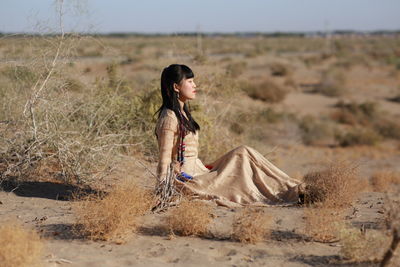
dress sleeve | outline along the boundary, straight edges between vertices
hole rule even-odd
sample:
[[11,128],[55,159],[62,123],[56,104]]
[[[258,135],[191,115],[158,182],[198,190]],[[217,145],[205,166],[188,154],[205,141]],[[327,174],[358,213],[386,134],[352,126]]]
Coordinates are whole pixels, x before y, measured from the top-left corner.
[[159,158],[157,170],[157,175],[159,182],[165,178],[168,169],[172,160],[173,150],[176,143],[177,136],[178,130],[178,122],[175,114],[168,113],[165,117],[163,117],[161,121],[157,132],[158,134],[159,154]]

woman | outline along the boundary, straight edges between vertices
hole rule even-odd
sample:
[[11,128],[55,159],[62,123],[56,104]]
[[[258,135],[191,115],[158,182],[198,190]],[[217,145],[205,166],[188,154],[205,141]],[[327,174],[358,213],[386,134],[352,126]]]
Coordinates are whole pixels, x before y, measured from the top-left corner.
[[198,134],[200,127],[191,115],[186,102],[196,98],[196,87],[192,70],[187,65],[173,64],[164,69],[161,76],[161,91],[163,103],[159,110],[159,115],[156,127],[156,132],[159,148],[159,160],[157,170],[158,181],[165,179],[171,164],[177,176],[175,183],[189,193],[203,199],[213,199],[218,204],[230,207],[240,205],[270,205],[295,203],[299,200],[300,182],[291,178],[266,159],[258,151],[246,146],[240,146],[227,153],[215,161],[207,169],[198,157]]

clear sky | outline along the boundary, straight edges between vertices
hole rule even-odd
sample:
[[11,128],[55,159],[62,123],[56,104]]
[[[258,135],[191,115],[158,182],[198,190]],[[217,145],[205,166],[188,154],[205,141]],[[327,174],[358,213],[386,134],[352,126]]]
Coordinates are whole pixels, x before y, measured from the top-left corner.
[[[400,30],[400,0],[233,0],[89,0],[64,0],[67,5],[65,19],[66,31],[95,32],[107,33],[114,32],[170,33],[187,32],[193,32],[198,29],[202,32],[232,32],[255,31],[265,32],[286,31],[312,31],[337,30]],[[43,32],[46,25],[53,29],[57,26],[55,20],[56,14],[53,0],[0,0],[0,32]],[[74,7],[78,2],[84,12],[77,12]]]

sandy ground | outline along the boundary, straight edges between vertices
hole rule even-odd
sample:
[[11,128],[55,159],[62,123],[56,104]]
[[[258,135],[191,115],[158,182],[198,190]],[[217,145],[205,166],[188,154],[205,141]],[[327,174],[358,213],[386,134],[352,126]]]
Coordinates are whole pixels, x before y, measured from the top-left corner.
[[[229,239],[232,228],[231,224],[234,216],[240,210],[214,206],[214,218],[207,238],[171,236],[162,228],[164,217],[169,213],[151,214],[144,216],[141,228],[123,243],[86,241],[71,231],[75,221],[72,209],[73,202],[69,201],[71,195],[77,188],[50,181],[46,182],[35,181],[23,183],[17,187],[11,185],[5,186],[5,190],[0,192],[0,223],[12,219],[16,219],[39,231],[45,240],[46,248],[42,266],[208,266],[374,266],[369,263],[351,264],[342,261],[339,256],[340,244],[311,242],[304,234],[304,216],[302,207],[271,207],[262,209],[273,217],[271,238],[254,245],[238,243]],[[300,139],[288,144],[288,135],[296,133],[278,132],[282,139],[274,137],[272,146],[267,145],[256,147],[272,162],[291,176],[298,179],[324,162],[343,160],[348,160],[359,166],[360,176],[367,180],[375,171],[388,170],[400,171],[400,161],[399,144],[388,140],[374,147],[358,147],[347,149],[338,147],[320,146],[309,147],[302,145]],[[349,93],[346,100],[373,101],[378,103],[381,109],[396,118],[400,117],[400,105],[387,99],[396,95],[400,78],[400,74],[390,76],[390,70],[379,68],[370,70],[364,66],[349,69],[352,79],[348,81]],[[339,99],[312,93],[306,90],[297,90],[290,93],[276,109],[303,115],[329,115],[334,109],[334,105]],[[348,212],[347,221],[357,227],[363,225],[368,229],[380,228],[384,216],[383,211],[384,199],[382,193],[366,193],[360,194]],[[309,69],[288,57],[285,62],[294,67],[293,78],[297,84],[306,87],[318,83],[320,78],[314,69]],[[266,71],[266,62],[273,62],[275,57],[266,57],[253,58],[253,63],[247,67],[251,70],[249,79],[263,77]],[[143,170],[132,164],[130,168],[124,166],[123,170],[131,177],[151,177]],[[244,107],[263,108],[265,103],[252,100],[248,97],[241,97],[239,101]],[[103,75],[100,71],[106,72],[104,66],[98,64],[91,66],[93,73]],[[99,63],[109,62],[108,58],[99,58]],[[103,183],[102,187],[107,187],[107,183]],[[145,185],[151,184],[148,180]]]
[[[272,207],[264,208],[264,212],[272,215],[273,219],[271,237],[264,241],[255,245],[238,243],[229,239],[232,219],[239,210],[215,206],[213,212],[215,216],[207,238],[171,236],[162,228],[162,222],[167,213],[145,215],[142,225],[138,232],[121,244],[114,242],[96,242],[84,240],[74,234],[72,230],[74,219],[72,208],[73,203],[67,200],[74,188],[48,182],[24,183],[17,188],[8,187],[5,191],[0,192],[0,221],[15,218],[22,222],[26,225],[37,229],[45,239],[46,247],[44,266],[153,266],[338,266],[353,266],[342,262],[338,255],[340,248],[339,243],[326,244],[315,242],[310,242],[304,234],[303,208],[298,206],[290,207]],[[352,214],[353,208],[349,209],[349,222],[356,226],[363,224],[368,228],[378,228],[382,220],[383,194],[379,193],[363,193],[353,206],[358,210],[356,214]]]

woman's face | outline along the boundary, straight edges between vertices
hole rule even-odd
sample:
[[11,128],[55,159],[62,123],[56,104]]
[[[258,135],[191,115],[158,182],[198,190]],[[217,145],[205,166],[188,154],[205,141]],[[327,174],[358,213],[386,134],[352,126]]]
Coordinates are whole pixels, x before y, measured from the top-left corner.
[[196,85],[193,78],[186,79],[184,78],[180,83],[179,85],[175,84],[174,83],[175,89],[175,91],[179,92],[179,99],[184,102],[187,100],[190,100],[195,99],[196,95]]

